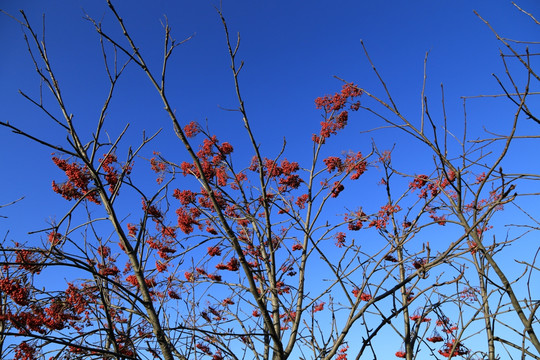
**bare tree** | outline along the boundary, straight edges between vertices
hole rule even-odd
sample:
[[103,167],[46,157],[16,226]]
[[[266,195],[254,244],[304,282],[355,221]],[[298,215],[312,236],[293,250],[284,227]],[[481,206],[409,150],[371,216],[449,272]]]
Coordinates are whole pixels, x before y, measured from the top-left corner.
[[[52,103],[21,94],[42,111],[58,129],[58,142],[49,141],[6,121],[0,125],[55,151],[51,161],[66,174],[63,182],[53,181],[52,190],[73,204],[65,216],[41,231],[47,237],[37,246],[3,240],[0,288],[0,353],[19,359],[50,358],[193,359],[205,356],[215,359],[378,358],[374,339],[393,333],[397,340],[396,357],[410,359],[430,356],[498,359],[502,350],[539,359],[540,345],[536,336],[538,303],[532,283],[538,267],[534,261],[520,259],[524,272],[516,276],[504,272],[505,251],[522,236],[510,238],[500,231],[489,240],[486,234],[496,223],[493,219],[511,206],[521,209],[519,199],[537,194],[518,194],[519,185],[538,178],[537,174],[504,172],[510,146],[516,141],[534,141],[535,137],[516,135],[524,114],[538,123],[528,105],[531,82],[539,79],[531,67],[529,50],[516,50],[518,43],[494,34],[511,52],[501,58],[519,61],[526,74],[522,88],[508,69],[509,92],[499,79],[504,95],[517,106],[506,134],[473,139],[466,133],[467,117],[461,139],[451,133],[444,110],[438,120],[428,107],[429,102],[422,90],[422,117],[414,122],[403,115],[366,50],[366,54],[384,90],[383,97],[344,79],[340,91],[314,100],[322,115],[321,130],[312,136],[312,158],[304,164],[287,158],[286,142],[278,154],[263,155],[241,93],[240,35],[231,38],[222,10],[217,10],[224,27],[238,105],[236,110],[252,150],[249,157],[237,155],[231,142],[219,140],[208,125],[182,121],[168,94],[167,72],[174,50],[185,41],[175,41],[166,23],[163,44],[163,62],[157,69],[150,66],[112,1],[106,3],[124,37],[115,37],[97,20],[87,17],[99,35],[109,86],[92,134],[80,130],[64,98],[45,44],[22,11],[17,21],[23,26],[28,50],[42,85],[54,96]],[[130,123],[113,140],[108,136],[106,115],[123,72],[129,65],[141,71],[159,96],[179,145],[168,153],[147,155],[157,134],[144,136],[140,144],[123,144]],[[362,110],[377,117],[384,125],[375,132],[396,128],[404,132],[406,141],[418,141],[434,157],[430,172],[419,174],[413,165],[403,170],[392,162],[392,150],[380,150],[375,143],[361,150],[340,154],[330,153],[327,144],[338,138],[352,113]],[[338,217],[330,211],[360,184],[385,189],[378,204],[357,204]],[[69,271],[71,280],[63,290],[47,288],[45,281],[58,267]],[[146,157],[145,165],[155,172],[157,186],[149,189],[136,174],[145,170],[134,159]],[[444,233],[453,240],[443,245],[428,240],[424,235]],[[378,184],[370,184],[362,174],[379,171],[382,177]],[[364,233],[377,241],[367,244],[357,238]],[[537,230],[537,222],[532,214],[530,220],[527,230]],[[143,199],[139,208],[134,208],[132,198]],[[526,287],[523,301],[517,286]],[[480,337],[486,346],[477,348]]]

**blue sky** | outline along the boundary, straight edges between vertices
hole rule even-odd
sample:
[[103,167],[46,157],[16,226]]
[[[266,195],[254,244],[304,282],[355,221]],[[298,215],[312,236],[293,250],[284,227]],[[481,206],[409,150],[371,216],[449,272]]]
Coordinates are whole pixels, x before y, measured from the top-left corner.
[[[338,90],[341,85],[334,75],[356,83],[374,93],[383,94],[360,45],[362,40],[396,100],[402,113],[414,119],[421,115],[420,98],[425,53],[429,51],[427,93],[433,113],[440,111],[440,83],[444,84],[447,110],[450,123],[458,131],[462,123],[462,104],[459,96],[501,93],[492,73],[503,74],[504,69],[498,55],[500,45],[491,32],[473,12],[474,8],[507,38],[531,40],[538,31],[533,23],[506,1],[382,1],[372,2],[338,1],[331,3],[320,1],[305,2],[223,1],[223,10],[231,35],[240,32],[242,38],[239,58],[246,61],[240,79],[248,113],[263,150],[275,155],[286,137],[290,153],[303,157],[311,154],[311,134],[318,130],[320,114],[314,107],[313,98]],[[239,150],[245,145],[237,135],[242,128],[238,114],[220,109],[237,107],[222,25],[214,7],[220,4],[214,1],[131,1],[116,3],[117,8],[150,64],[159,68],[162,54],[163,29],[161,24],[166,14],[174,39],[181,40],[193,35],[192,39],[177,49],[169,69],[169,95],[182,120],[207,121],[221,141],[231,141]],[[106,93],[107,80],[104,71],[98,39],[90,22],[83,19],[85,13],[96,19],[103,19],[104,28],[113,34],[121,35],[102,1],[3,1],[3,9],[13,15],[23,8],[36,28],[40,28],[44,13],[49,56],[60,82],[68,107],[80,129],[92,130]],[[10,175],[0,179],[1,185],[11,190],[1,194],[0,203],[6,203],[24,195],[31,205],[12,207],[12,215],[39,223],[50,219],[50,208],[42,205],[58,200],[50,188],[50,181],[61,174],[51,162],[49,149],[3,131],[0,158]],[[2,119],[57,143],[65,142],[64,135],[57,131],[42,114],[18,93],[19,89],[34,97],[39,97],[39,80],[35,74],[18,24],[4,15],[0,24],[0,44],[4,50],[0,68],[0,96],[3,104]],[[128,142],[139,141],[143,130],[151,134],[161,128],[165,130],[152,150],[161,151],[171,146],[170,124],[156,94],[142,73],[132,66],[124,72],[108,115],[108,128],[112,137],[129,121]],[[369,152],[372,135],[359,133],[381,125],[375,119],[359,114],[336,147],[336,151],[353,149]],[[480,100],[478,118],[494,118],[489,124],[496,128],[506,120],[496,118],[499,113],[492,102]],[[404,134],[391,131],[376,140],[380,150],[391,148]],[[519,1],[521,7],[533,13],[540,7],[537,1]],[[472,103],[469,126],[479,131],[482,121],[473,121],[476,114]],[[411,155],[398,148],[395,154],[405,162]],[[10,226],[12,232],[19,228]]]
[[[472,10],[476,10],[508,39],[537,40],[538,28],[508,1],[497,0],[377,1],[223,1],[221,6],[231,34],[241,33],[240,57],[245,63],[240,78],[242,92],[255,133],[268,157],[276,156],[286,137],[288,158],[308,159],[311,154],[311,134],[318,131],[320,115],[313,102],[316,97],[340,90],[341,84],[334,75],[355,83],[373,93],[384,94],[359,44],[362,39],[403,114],[413,119],[420,118],[424,56],[429,50],[427,92],[434,113],[440,110],[440,83],[444,84],[450,129],[461,130],[463,108],[460,96],[501,93],[492,73],[503,75],[504,69],[498,55],[501,44]],[[169,69],[169,95],[182,121],[206,121],[221,141],[230,141],[241,155],[247,148],[238,114],[221,109],[237,107],[223,27],[214,7],[220,4],[216,1],[136,1],[116,1],[116,7],[152,67],[160,68],[163,42],[162,22],[165,13],[175,39],[194,38],[177,48]],[[61,0],[42,1],[32,0],[3,0],[0,8],[16,16],[18,9],[24,9],[35,28],[40,29],[42,16],[45,12],[46,36],[50,59],[57,74],[68,106],[79,129],[91,131],[106,95],[107,83],[97,35],[90,22],[83,19],[85,13],[96,19],[103,19],[104,28],[117,36],[121,35],[103,1]],[[51,181],[63,176],[50,159],[50,150],[0,128],[0,161],[6,170],[0,180],[0,205],[25,196],[24,201],[0,212],[10,217],[0,221],[0,235],[10,232],[9,238],[36,241],[26,232],[46,227],[46,222],[59,217],[71,205],[52,192]],[[19,89],[32,96],[39,96],[39,80],[35,74],[18,24],[3,14],[0,18],[0,44],[3,54],[0,60],[0,118],[54,143],[65,143],[65,136],[18,93]],[[108,115],[107,128],[113,138],[129,122],[124,148],[140,141],[143,129],[149,134],[163,128],[163,132],[145,155],[150,156],[150,150],[166,152],[178,145],[171,131],[170,123],[154,90],[139,70],[130,65],[123,76]],[[396,145],[395,156],[401,166],[415,165],[410,172],[421,172],[424,153],[419,144],[411,143],[399,131],[386,131],[383,136],[360,133],[381,125],[367,114],[356,114],[339,141],[328,145],[332,151],[351,150],[370,151],[372,136],[382,151]],[[472,131],[479,131],[487,122],[492,130],[505,129],[506,118],[499,115],[511,108],[490,100],[479,100],[470,106],[469,120]],[[537,0],[517,1],[524,10],[539,14],[540,4]],[[519,169],[521,157],[514,156],[511,164]],[[363,200],[370,200],[375,193],[359,193]],[[50,95],[43,98],[52,105]]]

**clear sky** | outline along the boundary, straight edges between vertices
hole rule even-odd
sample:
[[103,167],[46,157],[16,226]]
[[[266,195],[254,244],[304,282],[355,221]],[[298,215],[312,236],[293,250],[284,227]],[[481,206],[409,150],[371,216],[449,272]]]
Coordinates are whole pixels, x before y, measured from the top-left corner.
[[[289,149],[296,153],[310,155],[310,135],[317,130],[320,113],[312,106],[315,97],[338,90],[341,84],[333,78],[335,74],[364,88],[381,91],[360,46],[361,38],[400,106],[401,113],[415,117],[420,115],[420,93],[425,53],[429,50],[427,89],[435,110],[440,102],[440,84],[444,82],[447,107],[451,119],[461,122],[462,106],[458,96],[501,92],[490,73],[503,73],[498,54],[500,45],[490,31],[473,13],[474,8],[506,37],[518,39],[532,39],[539,30],[507,1],[463,1],[223,1],[223,10],[232,34],[240,31],[242,39],[239,56],[246,62],[241,77],[241,86],[255,131],[263,145],[263,150],[277,151],[286,136]],[[220,110],[237,107],[222,25],[214,8],[220,4],[216,1],[118,1],[116,5],[128,27],[152,65],[159,67],[162,55],[163,23],[165,14],[177,41],[193,35],[191,40],[177,49],[169,70],[169,92],[181,119],[203,121],[208,118],[212,130],[226,140],[232,140],[231,124],[240,125],[236,114]],[[98,39],[90,22],[84,20],[85,13],[104,22],[105,29],[120,35],[103,1],[59,1],[3,0],[2,9],[15,15],[22,8],[38,29],[44,13],[49,55],[62,87],[70,110],[81,124],[93,124],[105,97],[106,81]],[[18,94],[19,89],[34,97],[39,95],[39,85],[18,24],[3,15],[0,19],[0,43],[3,49],[0,64],[2,119],[52,140],[59,135],[41,113]],[[0,159],[11,175],[0,177],[2,188],[10,190],[0,195],[0,203],[5,203],[24,195],[31,203],[46,204],[57,195],[50,190],[50,181],[58,172],[41,146],[12,135],[4,130],[0,144]],[[162,105],[142,74],[131,66],[121,80],[110,114],[109,130],[121,128],[128,120],[132,125],[128,135],[138,140],[143,129],[149,133],[160,128],[170,129],[165,113],[154,110]],[[24,216],[40,222],[50,217],[42,206],[36,206],[30,215],[25,205]],[[349,129],[352,143],[358,139],[358,131],[377,126],[375,122],[363,122],[361,127]],[[521,7],[534,13],[540,6],[536,0],[518,1]],[[377,141],[381,148],[390,147],[397,141],[398,133]],[[155,147],[168,144],[165,134]],[[364,144],[370,137],[363,137]]]
[[[504,69],[498,55],[501,45],[486,25],[473,13],[474,9],[503,35],[511,39],[538,40],[538,28],[508,1],[494,0],[288,1],[222,0],[222,9],[231,34],[241,33],[240,57],[245,63],[239,80],[255,133],[268,157],[276,156],[286,137],[288,158],[308,159],[311,154],[311,134],[318,131],[320,115],[313,102],[316,97],[337,91],[342,87],[335,75],[375,93],[383,94],[359,43],[363,40],[372,59],[387,83],[402,113],[414,119],[420,116],[424,57],[429,50],[427,73],[427,96],[433,100],[434,112],[440,109],[440,83],[444,84],[449,121],[459,130],[462,123],[462,96],[502,93],[491,73],[503,75]],[[207,122],[221,141],[229,141],[241,151],[247,145],[239,134],[242,129],[239,114],[222,110],[237,107],[223,27],[215,8],[220,2],[211,0],[171,1],[117,0],[115,6],[152,67],[160,69],[163,41],[163,22],[166,14],[174,39],[193,38],[177,48],[169,69],[169,95],[181,120]],[[1,0],[0,8],[16,16],[22,8],[36,29],[41,29],[42,14],[45,14],[46,39],[50,59],[57,74],[69,109],[80,129],[93,129],[108,89],[98,37],[89,21],[84,20],[85,14],[103,21],[104,28],[117,36],[121,34],[102,0]],[[0,180],[0,205],[25,196],[25,201],[0,212],[10,217],[0,221],[0,236],[35,241],[25,233],[43,228],[53,217],[59,217],[70,206],[51,190],[51,180],[62,180],[63,174],[52,164],[50,150],[0,128],[0,162],[4,170]],[[65,143],[65,138],[39,110],[18,94],[19,90],[39,98],[39,80],[35,73],[18,24],[7,16],[0,14],[0,118],[54,143]],[[124,144],[137,144],[144,129],[149,134],[161,128],[165,130],[150,150],[164,151],[179,144],[173,139],[169,121],[156,94],[142,73],[132,65],[124,74],[109,112],[107,128],[113,138],[129,121],[131,125]],[[362,114],[351,117],[351,126],[335,148],[355,149],[367,153],[371,150],[371,135],[359,132],[381,125],[372,117]],[[423,155],[419,144],[400,143],[401,132],[389,132],[375,141],[383,151],[397,143],[396,156],[402,165]],[[504,126],[497,107],[484,103],[476,112],[471,109],[471,128],[481,129],[474,119],[490,118],[494,130]],[[517,5],[530,12],[540,15],[540,2],[536,0],[518,0]]]

